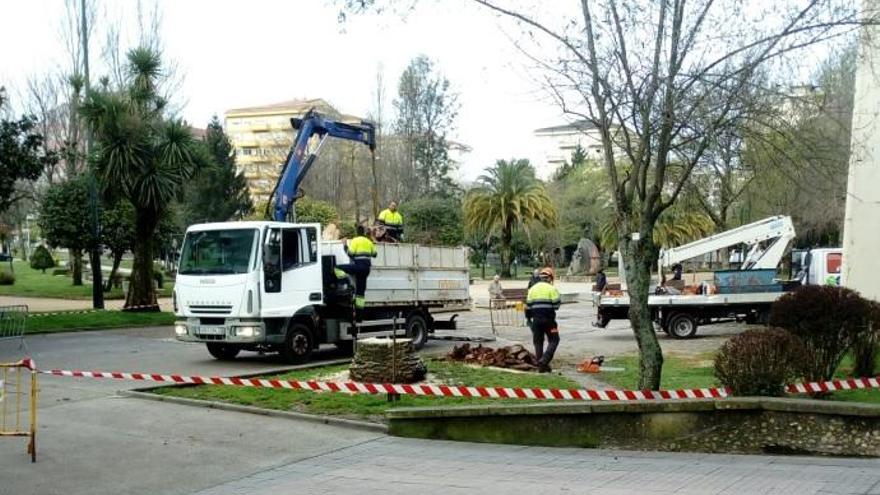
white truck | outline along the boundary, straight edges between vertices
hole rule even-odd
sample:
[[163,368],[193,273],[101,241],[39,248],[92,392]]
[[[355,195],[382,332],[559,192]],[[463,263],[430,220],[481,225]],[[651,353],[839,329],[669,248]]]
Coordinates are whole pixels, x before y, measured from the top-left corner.
[[[727,248],[744,246],[741,252],[746,253],[739,270],[715,271],[713,283],[704,285],[704,291],[696,294],[682,294],[678,290],[662,287],[649,297],[648,304],[654,320],[664,332],[675,338],[690,338],[696,335],[698,326],[732,320],[763,324],[768,320],[771,305],[787,291],[803,284],[827,284],[829,270],[839,273],[841,249],[837,248],[818,249],[793,253],[792,260],[801,279],[783,280],[777,279],[777,268],[795,235],[795,231],[790,216],[774,216],[677,247],[661,251],[658,262],[658,281],[663,279],[663,269],[694,258],[714,253]],[[628,318],[629,300],[624,282],[622,293],[599,296],[596,326],[605,327],[611,320]],[[797,270],[799,260],[804,269]],[[621,269],[621,281],[625,280],[625,275]]]
[[377,244],[378,255],[373,261],[366,292],[366,307],[361,323],[353,318],[352,301],[353,281],[334,266],[350,262],[341,241],[322,241],[321,225],[267,221],[198,224],[188,228],[184,239],[173,297],[176,337],[180,341],[205,343],[211,355],[219,359],[232,359],[242,350],[279,352],[289,363],[305,362],[322,343],[350,349],[358,335],[387,336],[393,332],[411,338],[417,348],[421,348],[435,329],[455,329],[456,311],[470,310],[468,254],[465,247],[434,247],[411,244]]

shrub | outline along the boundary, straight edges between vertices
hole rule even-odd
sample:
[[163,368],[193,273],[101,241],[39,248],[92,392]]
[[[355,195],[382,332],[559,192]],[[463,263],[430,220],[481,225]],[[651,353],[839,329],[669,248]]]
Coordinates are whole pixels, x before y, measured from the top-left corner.
[[296,212],[296,216],[297,222],[306,223],[319,223],[325,228],[329,223],[334,223],[339,221],[339,216],[334,206],[329,202],[313,199],[309,197],[303,197],[296,202],[294,207]]
[[61,276],[59,275],[67,276],[70,274],[70,270],[67,268],[57,268],[52,270],[51,274],[54,276]]
[[156,284],[159,289],[163,288],[164,278],[164,274],[160,271],[154,271],[153,273],[153,277],[156,283]]
[[0,271],[0,285],[14,285],[15,281],[15,274],[3,271]]
[[437,198],[422,198],[403,202],[399,208],[404,219],[405,237],[406,242],[434,245],[444,245],[453,246],[462,244],[464,240],[464,233],[461,201],[455,199]]
[[31,257],[30,263],[31,269],[40,270],[44,273],[46,269],[54,267],[56,263],[55,262],[47,248],[43,245],[38,245]]
[[880,303],[871,302],[871,310],[869,320],[869,327],[867,331],[861,333],[861,334],[853,346],[854,368],[854,372],[856,376],[866,377],[875,375],[878,350],[878,344],[880,344]]
[[771,326],[787,329],[802,340],[807,349],[809,356],[806,378],[812,381],[822,381],[831,379],[845,354],[868,330],[868,321],[871,311],[871,303],[856,292],[846,288],[827,286],[805,286],[792,293],[783,296],[773,304],[769,322]]
[[734,395],[755,395],[778,396],[783,394],[785,385],[802,377],[807,357],[807,350],[802,341],[787,330],[777,328],[749,330],[733,337],[724,344],[716,356],[714,362],[714,373],[722,385],[730,388]]

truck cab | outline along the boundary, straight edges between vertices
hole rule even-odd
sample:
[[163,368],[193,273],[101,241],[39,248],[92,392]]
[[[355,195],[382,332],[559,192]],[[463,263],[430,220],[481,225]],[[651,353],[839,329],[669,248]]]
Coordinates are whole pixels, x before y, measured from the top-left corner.
[[[394,258],[385,251],[440,249],[456,251],[465,248],[428,248],[412,245],[377,245],[382,257],[368,280],[367,291],[368,306],[363,322],[355,324],[353,316],[353,280],[334,267],[349,261],[340,241],[321,241],[320,224],[260,221],[212,223],[191,226],[185,234],[173,297],[176,318],[175,331],[178,340],[205,343],[210,353],[218,359],[232,359],[242,350],[279,352],[288,362],[303,362],[322,344],[334,344],[342,348],[350,348],[360,332],[373,336],[395,334],[410,336],[417,347],[422,347],[433,329],[454,327],[454,323],[436,321],[433,314],[455,302],[469,301],[467,289],[466,254],[452,266],[439,267],[447,278],[436,282],[459,290],[431,293],[432,270],[430,256],[425,261],[416,256]],[[438,263],[447,259],[439,256]]]

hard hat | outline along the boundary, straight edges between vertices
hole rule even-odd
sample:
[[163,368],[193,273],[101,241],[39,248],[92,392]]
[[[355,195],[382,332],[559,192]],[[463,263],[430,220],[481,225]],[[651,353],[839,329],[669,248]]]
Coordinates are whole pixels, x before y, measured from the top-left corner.
[[551,279],[551,280],[555,278],[555,275],[552,268],[548,267],[547,267],[540,270],[539,275],[541,277],[546,277]]

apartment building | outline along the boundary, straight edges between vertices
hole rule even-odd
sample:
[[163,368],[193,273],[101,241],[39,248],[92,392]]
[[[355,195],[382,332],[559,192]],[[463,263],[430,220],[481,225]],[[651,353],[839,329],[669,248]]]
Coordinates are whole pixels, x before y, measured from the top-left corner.
[[232,109],[225,112],[225,129],[235,149],[237,165],[247,179],[251,195],[255,205],[268,200],[294,138],[295,132],[291,126],[290,119],[294,117],[300,117],[311,109],[346,122],[361,122],[359,117],[343,115],[323,99],[303,99],[288,101],[262,106]]

